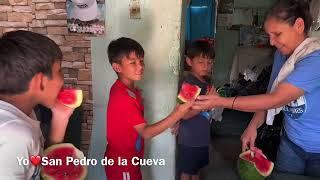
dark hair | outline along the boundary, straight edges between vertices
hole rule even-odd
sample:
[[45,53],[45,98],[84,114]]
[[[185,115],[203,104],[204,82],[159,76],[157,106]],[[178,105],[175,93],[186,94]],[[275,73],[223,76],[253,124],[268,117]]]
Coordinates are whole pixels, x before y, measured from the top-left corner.
[[27,31],[17,30],[19,31],[12,31],[4,34],[0,39],[0,94],[5,95],[10,95],[19,94],[27,91],[30,82],[33,77],[38,73],[42,73],[51,78],[52,76],[52,69],[54,62],[62,60],[62,53],[58,45],[52,40],[47,37],[33,32]]
[[306,35],[307,34],[311,26],[312,22],[312,17],[310,12],[309,1],[307,0],[280,0],[268,11],[266,20],[270,17],[273,17],[279,20],[286,22],[292,26],[295,22],[297,18],[302,18],[304,21],[305,27],[304,31]]
[[136,41],[132,39],[124,37],[121,37],[121,38],[114,40],[109,44],[108,49],[107,51],[110,64],[115,63],[120,63],[122,58],[125,56],[127,56],[128,57],[130,53],[135,52],[136,56],[139,58],[143,58],[144,56],[144,51],[141,45]]
[[195,57],[201,56],[207,58],[213,59],[215,56],[214,48],[213,47],[209,42],[202,40],[199,40],[192,42],[190,46],[187,48],[186,55],[188,58],[193,59]]

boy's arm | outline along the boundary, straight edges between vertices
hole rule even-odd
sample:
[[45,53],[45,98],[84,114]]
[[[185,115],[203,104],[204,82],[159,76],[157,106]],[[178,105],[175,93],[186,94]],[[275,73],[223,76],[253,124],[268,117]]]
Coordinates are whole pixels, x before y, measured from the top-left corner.
[[149,139],[161,133],[167,129],[171,127],[185,115],[190,109],[191,108],[194,101],[190,101],[181,105],[177,105],[175,108],[165,119],[161,120],[156,123],[149,125],[145,123],[139,124],[134,126],[135,130],[145,139]]
[[171,134],[176,135],[178,135],[180,125],[180,121],[179,120],[176,124],[171,127]]
[[74,109],[68,107],[58,102],[57,102],[53,108],[51,109],[52,113],[51,128],[49,132],[49,140],[48,145],[56,144],[57,143],[61,143],[64,139],[65,132],[68,124],[69,119],[72,114]]
[[195,110],[193,109],[189,111],[188,111],[182,119],[185,120],[189,119],[198,114],[202,111],[198,110]]

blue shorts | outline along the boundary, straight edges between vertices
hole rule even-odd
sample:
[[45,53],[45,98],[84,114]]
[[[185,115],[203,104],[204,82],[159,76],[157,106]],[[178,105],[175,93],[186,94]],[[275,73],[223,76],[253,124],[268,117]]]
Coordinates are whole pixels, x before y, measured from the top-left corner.
[[192,175],[194,175],[198,174],[200,169],[208,165],[209,161],[209,148],[208,146],[202,147],[192,147],[178,144],[178,159],[177,161],[178,169],[180,173],[184,173]]
[[278,150],[277,158],[276,163],[276,167],[278,171],[283,172],[303,175],[320,177],[320,153],[310,153],[305,151],[300,147],[295,144],[290,140],[288,138],[285,133],[281,136],[280,144]]

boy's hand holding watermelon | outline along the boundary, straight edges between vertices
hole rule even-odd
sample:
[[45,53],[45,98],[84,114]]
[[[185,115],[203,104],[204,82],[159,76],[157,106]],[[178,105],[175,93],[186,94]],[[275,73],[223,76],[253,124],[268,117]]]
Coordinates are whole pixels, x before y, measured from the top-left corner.
[[[50,141],[49,144],[53,144],[62,142],[64,137],[65,131],[66,128],[68,124],[70,116],[71,116],[75,108],[79,107],[81,105],[83,97],[82,92],[82,90],[77,90],[69,88],[70,89],[65,89],[61,90],[59,94],[58,93],[57,101],[53,108],[51,109],[52,113],[51,130],[49,136]],[[61,128],[61,127],[65,127],[65,128]]]
[[177,115],[179,117],[181,116],[180,120],[190,109],[191,109],[195,100],[196,99],[192,99],[185,102],[186,103],[176,105],[176,106],[173,112],[172,113]]

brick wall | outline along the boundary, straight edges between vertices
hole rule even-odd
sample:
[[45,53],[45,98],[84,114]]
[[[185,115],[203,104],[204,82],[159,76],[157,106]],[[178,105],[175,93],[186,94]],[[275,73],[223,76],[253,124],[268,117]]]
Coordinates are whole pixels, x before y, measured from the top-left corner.
[[19,29],[28,30],[43,34],[54,40],[59,45],[63,52],[64,56],[62,63],[63,71],[65,75],[65,84],[74,86],[81,88],[84,92],[84,101],[83,106],[85,111],[84,114],[84,118],[82,121],[82,126],[81,149],[87,154],[90,141],[93,117],[92,104],[92,87],[91,64],[91,56],[90,39],[88,35],[80,34],[68,34],[66,16],[67,18],[66,9],[66,0],[0,0],[0,35],[6,32]]

